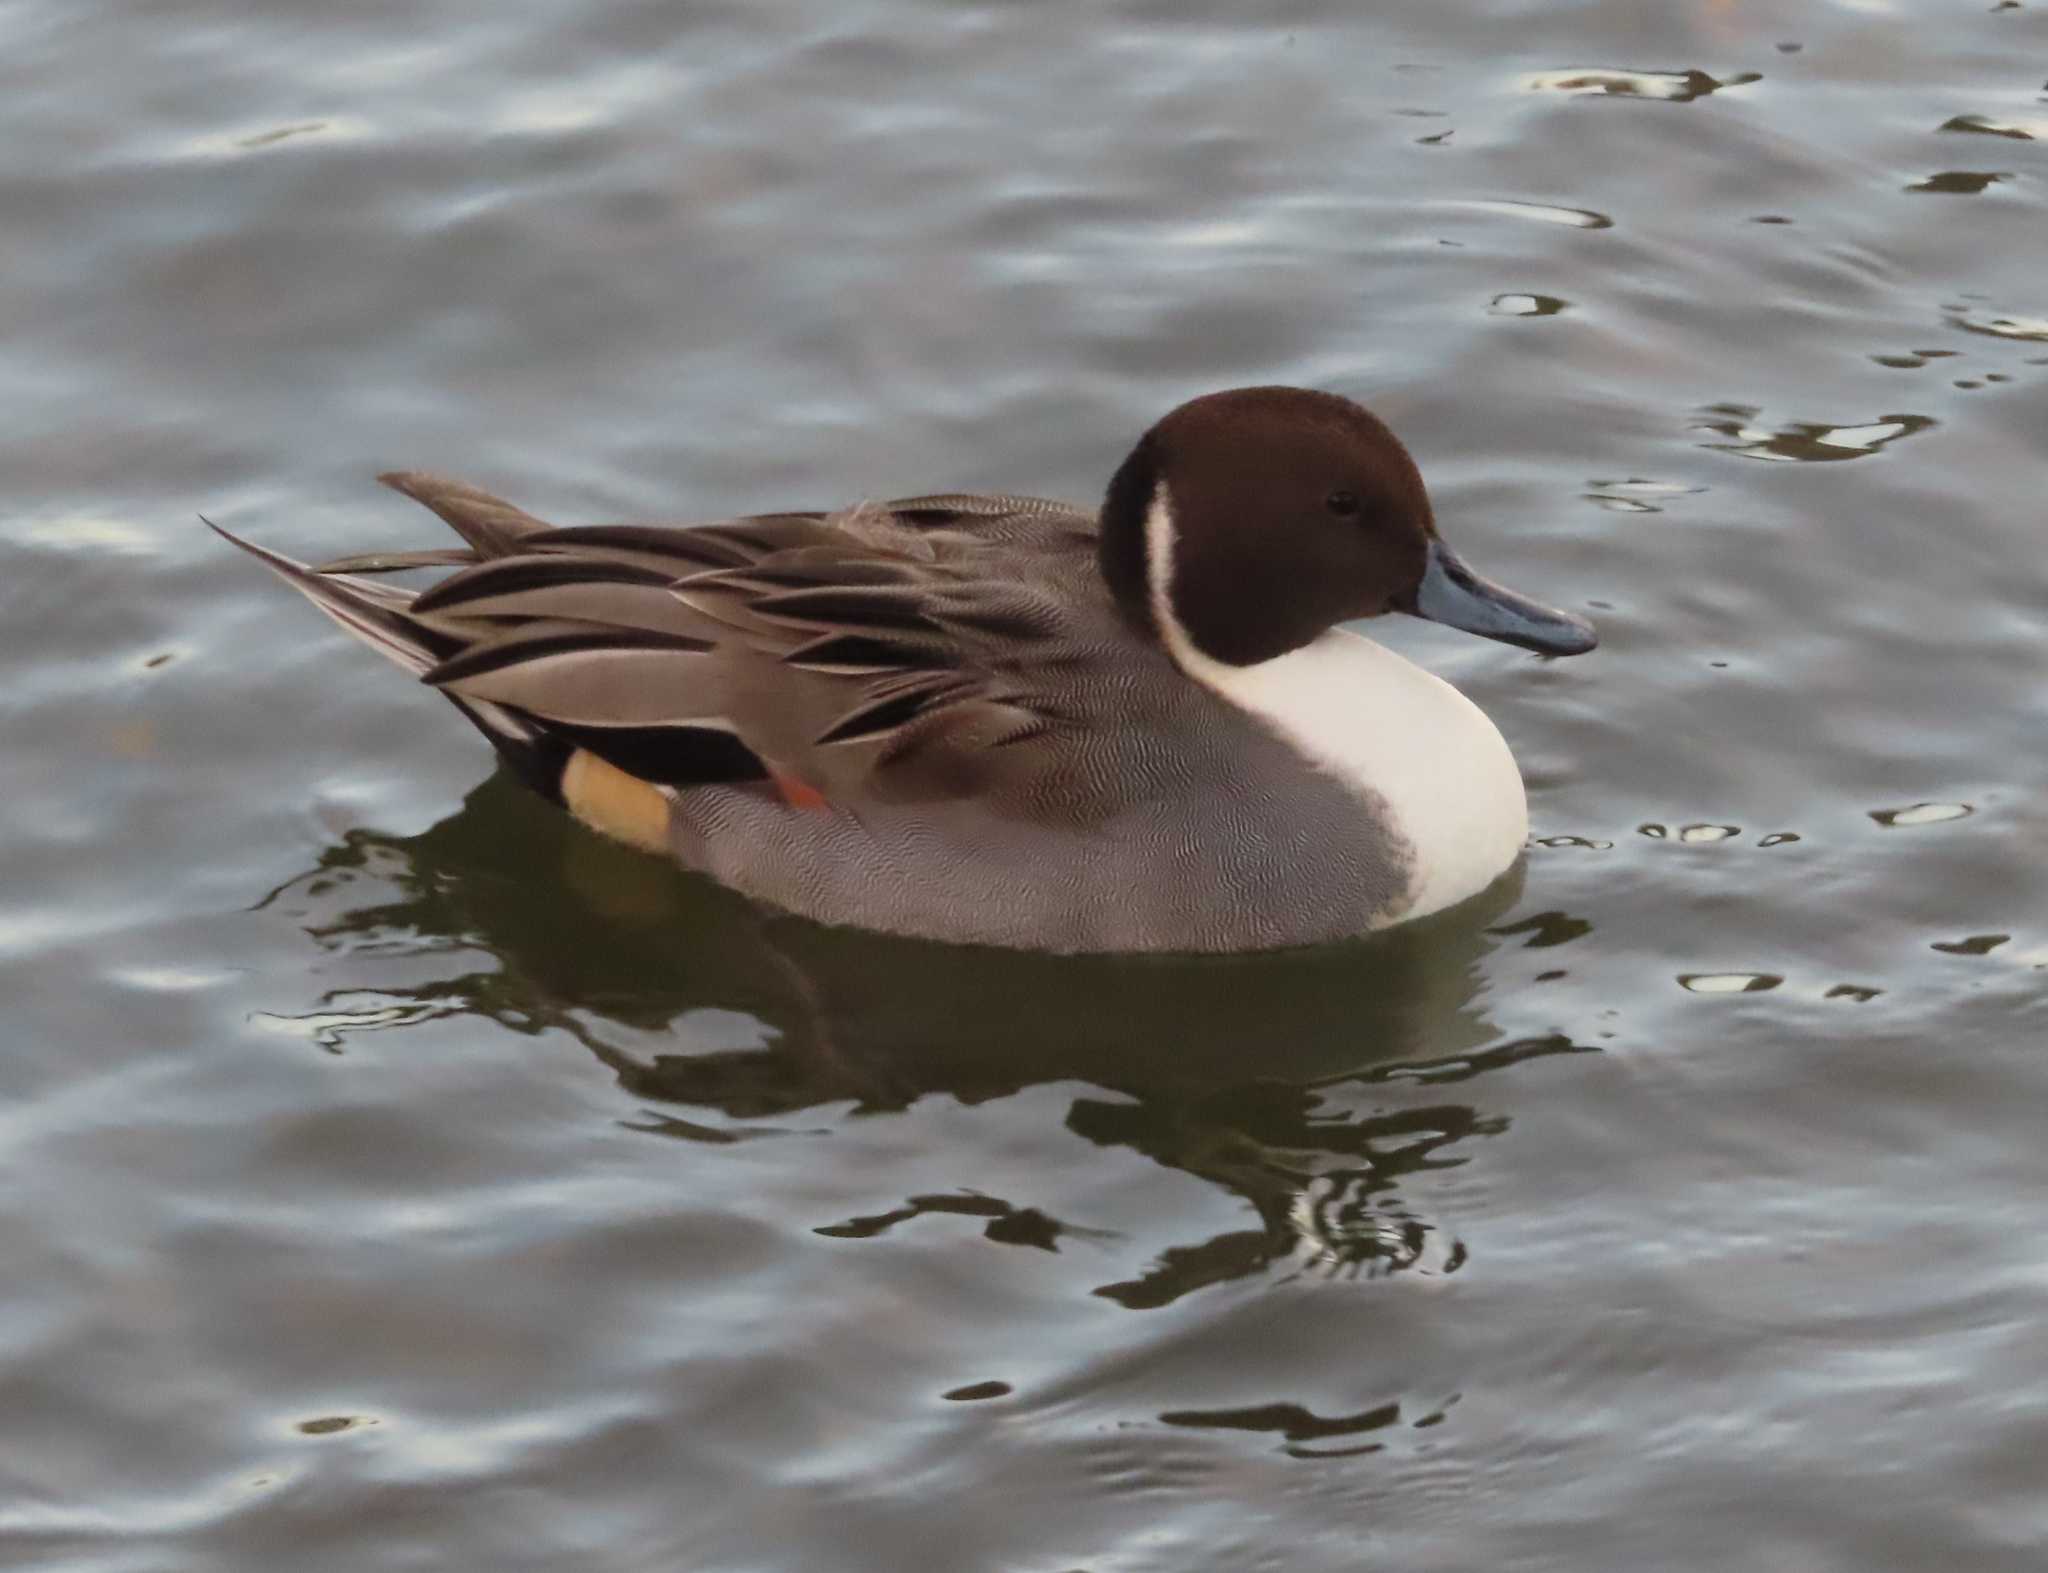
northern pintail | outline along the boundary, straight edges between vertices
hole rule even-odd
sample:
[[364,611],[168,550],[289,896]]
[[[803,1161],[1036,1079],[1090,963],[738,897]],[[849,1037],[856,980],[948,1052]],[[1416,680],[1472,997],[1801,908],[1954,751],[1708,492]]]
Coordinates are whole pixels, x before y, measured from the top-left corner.
[[[823,921],[945,940],[1055,951],[1240,951],[1334,940],[1436,912],[1479,892],[1516,862],[1527,834],[1520,772],[1496,727],[1454,687],[1342,624],[1400,611],[1550,655],[1583,653],[1597,641],[1585,619],[1532,602],[1471,572],[1439,537],[1418,468],[1388,428],[1358,404],[1326,392],[1259,386],[1183,403],[1145,433],[1115,473],[1099,511],[1027,496],[947,494],[693,525],[554,526],[469,486],[415,471],[379,477],[453,526],[466,548],[358,556],[312,568],[233,536],[344,628],[451,699],[523,779],[595,829],[703,872],[763,902]],[[418,594],[381,583],[374,574],[443,565],[458,570]]]

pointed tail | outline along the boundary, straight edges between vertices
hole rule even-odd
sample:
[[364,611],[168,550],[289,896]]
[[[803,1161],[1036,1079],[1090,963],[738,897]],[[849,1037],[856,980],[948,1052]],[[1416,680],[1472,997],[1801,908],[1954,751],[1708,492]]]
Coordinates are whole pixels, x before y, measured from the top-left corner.
[[[469,641],[410,612],[415,594],[346,572],[314,568],[235,535],[201,516],[203,523],[228,542],[262,562],[346,631],[418,678],[461,651]],[[562,773],[572,750],[520,711],[488,701],[461,697],[444,691],[444,695],[477,727],[517,774],[532,788],[559,802]],[[504,551],[523,530],[492,520],[506,534],[479,540],[467,528],[461,532],[488,556]],[[403,560],[357,559],[363,569],[372,572],[413,565]],[[454,554],[417,554],[446,559]],[[463,553],[460,560],[474,560],[472,553]]]

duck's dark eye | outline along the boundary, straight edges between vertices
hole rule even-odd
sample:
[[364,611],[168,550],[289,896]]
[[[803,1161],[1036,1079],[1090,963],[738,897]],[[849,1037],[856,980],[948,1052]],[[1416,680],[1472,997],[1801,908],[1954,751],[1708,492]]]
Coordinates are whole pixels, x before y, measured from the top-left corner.
[[1341,517],[1354,517],[1360,512],[1360,500],[1356,493],[1346,490],[1335,490],[1326,498],[1326,506],[1331,514]]

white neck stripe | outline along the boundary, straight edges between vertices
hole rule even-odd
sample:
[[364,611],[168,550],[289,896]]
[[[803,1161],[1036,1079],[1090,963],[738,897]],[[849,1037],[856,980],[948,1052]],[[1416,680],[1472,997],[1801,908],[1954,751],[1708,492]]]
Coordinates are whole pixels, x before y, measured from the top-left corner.
[[1178,664],[1187,669],[1187,654],[1196,652],[1191,638],[1173,610],[1171,591],[1177,530],[1164,480],[1157,481],[1144,523],[1147,587],[1150,606],[1161,637]]
[[1157,482],[1145,520],[1146,567],[1149,604],[1162,642],[1180,669],[1203,685],[1227,694],[1226,684],[1229,674],[1253,670],[1219,661],[1201,649],[1175,611],[1171,590],[1179,534],[1164,480]]

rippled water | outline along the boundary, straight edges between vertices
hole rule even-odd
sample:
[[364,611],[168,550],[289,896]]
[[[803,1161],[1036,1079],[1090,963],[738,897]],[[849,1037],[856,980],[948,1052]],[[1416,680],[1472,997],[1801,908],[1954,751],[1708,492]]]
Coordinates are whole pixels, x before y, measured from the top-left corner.
[[[0,997],[6,1001],[0,1563],[64,1569],[1643,1569],[2037,1567],[2048,1528],[2048,1315],[2043,740],[2048,9],[2028,2],[1318,6],[654,5],[90,6],[11,0],[4,35],[0,520]],[[432,523],[367,480],[390,465],[452,470],[563,520],[685,516],[973,485],[1092,497],[1135,432],[1186,395],[1262,380],[1323,384],[1368,400],[1419,454],[1448,535],[1488,572],[1601,619],[1601,653],[1555,664],[1418,626],[1389,632],[1496,715],[1530,778],[1535,841],[1519,884],[1436,921],[1332,952],[1205,962],[1052,962],[890,942],[781,920],[569,827],[500,777],[470,731],[205,535],[197,511],[301,554],[421,543]]]

